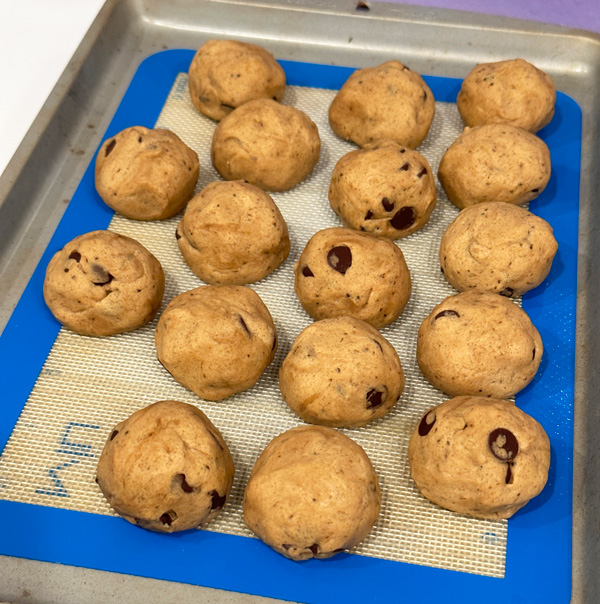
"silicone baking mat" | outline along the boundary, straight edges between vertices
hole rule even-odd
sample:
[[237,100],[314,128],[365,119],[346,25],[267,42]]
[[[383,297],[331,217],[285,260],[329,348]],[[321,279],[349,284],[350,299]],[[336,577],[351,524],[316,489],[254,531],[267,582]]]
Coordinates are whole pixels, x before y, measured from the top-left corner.
[[[354,147],[336,138],[327,125],[327,106],[351,69],[283,62],[290,83],[284,102],[304,110],[318,125],[323,144],[320,162],[309,179],[289,192],[273,195],[289,225],[293,250],[284,266],[254,287],[272,312],[281,342],[276,359],[254,389],[218,403],[202,401],[174,382],[154,358],[153,324],[132,333],[110,338],[85,338],[61,329],[44,307],[40,287],[50,254],[79,233],[106,227],[139,240],[161,260],[167,277],[164,305],[176,294],[201,284],[181,259],[173,233],[179,217],[159,223],[141,223],[113,216],[93,191],[93,165],[88,169],[39,267],[0,341],[0,355],[9,376],[6,392],[7,417],[1,428],[3,441],[11,435],[0,461],[0,505],[13,520],[2,553],[44,559],[309,602],[336,599],[369,601],[394,595],[401,579],[403,593],[436,598],[451,586],[467,588],[474,597],[492,589],[525,598],[535,588],[535,600],[541,595],[539,583],[543,579],[553,597],[567,602],[570,588],[570,554],[575,282],[581,114],[573,101],[560,94],[554,120],[541,134],[552,151],[553,176],[547,189],[531,206],[553,225],[560,249],[548,280],[522,301],[544,339],[545,353],[537,379],[517,399],[518,404],[542,423],[551,437],[553,460],[549,483],[542,494],[508,522],[475,520],[440,509],[420,496],[410,478],[405,455],[409,436],[424,410],[446,398],[423,380],[415,361],[415,334],[421,321],[436,303],[453,292],[439,272],[437,251],[441,234],[457,212],[438,186],[439,203],[429,224],[412,236],[398,241],[413,275],[414,292],[402,318],[382,332],[398,350],[407,376],[406,390],[393,412],[363,429],[344,431],[366,449],[379,473],[384,502],[381,518],[371,535],[350,554],[300,564],[287,561],[253,538],[241,519],[241,501],[245,481],[259,452],[275,435],[300,422],[283,402],[277,388],[277,369],[295,337],[310,321],[294,297],[292,265],[313,232],[339,223],[327,201],[328,180],[336,160]],[[115,517],[93,481],[97,458],[112,427],[138,408],[168,397],[199,405],[219,428],[232,449],[236,468],[234,490],[222,515],[204,530],[175,535],[149,534]],[[168,51],[151,57],[140,67],[107,133],[107,137],[132,124],[171,128],[198,152],[202,166],[198,189],[219,177],[210,165],[210,143],[215,123],[197,113],[188,98],[186,74],[192,51]],[[463,128],[453,102],[460,82],[442,78],[427,78],[438,102],[432,131],[420,149],[436,172],[440,157]],[[16,527],[34,523],[28,540]]]

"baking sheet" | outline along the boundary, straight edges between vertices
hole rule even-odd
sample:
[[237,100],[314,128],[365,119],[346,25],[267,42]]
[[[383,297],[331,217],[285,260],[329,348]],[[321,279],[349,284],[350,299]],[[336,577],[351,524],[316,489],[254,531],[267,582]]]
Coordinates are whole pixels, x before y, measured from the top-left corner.
[[[571,354],[571,358],[563,359],[564,362],[559,362],[560,372],[556,371],[550,366],[543,366],[542,372],[541,376],[547,376],[553,379],[552,383],[556,385],[555,378],[559,378],[558,399],[556,399],[556,393],[553,388],[550,388],[550,395],[558,402],[558,408],[552,410],[547,418],[551,422],[558,423],[557,427],[558,432],[553,440],[554,449],[558,452],[558,457],[555,461],[554,468],[558,467],[562,470],[563,463],[566,465],[566,473],[561,471],[560,479],[557,480],[555,475],[551,478],[551,482],[549,486],[550,491],[555,490],[555,485],[561,485],[562,498],[560,496],[560,504],[559,508],[562,512],[558,515],[560,520],[561,514],[566,511],[562,522],[559,521],[559,530],[555,531],[556,527],[556,523],[552,521],[552,531],[547,531],[547,526],[542,532],[552,535],[552,539],[555,540],[557,534],[563,534],[567,532],[563,529],[565,524],[570,527],[570,513],[568,513],[570,509],[570,494],[569,489],[565,490],[563,489],[568,481],[569,468],[571,464],[572,457],[569,453],[572,446],[572,441],[569,446],[569,434],[572,430],[572,426],[569,407],[572,403],[572,381],[569,387],[569,374],[572,380],[572,371],[569,371],[569,362],[572,368],[572,346],[573,341],[572,336],[574,321],[574,271],[574,258],[572,253],[573,249],[573,234],[575,235],[574,241],[576,242],[576,224],[577,208],[576,187],[573,191],[573,184],[578,182],[578,175],[577,170],[573,170],[574,164],[578,163],[572,159],[579,157],[578,150],[579,141],[571,136],[573,132],[578,132],[577,126],[577,122],[580,118],[577,109],[571,101],[562,95],[559,102],[559,108],[557,122],[554,126],[559,126],[558,128],[550,126],[548,130],[544,135],[553,152],[553,162],[555,169],[558,167],[560,172],[566,174],[563,178],[553,181],[548,191],[548,195],[542,196],[537,203],[539,206],[540,213],[552,210],[552,206],[556,212],[556,204],[549,203],[557,197],[565,200],[564,207],[559,208],[558,213],[554,218],[559,224],[554,225],[560,231],[567,229],[561,237],[557,231],[557,237],[560,243],[562,237],[570,240],[571,249],[568,241],[566,248],[561,242],[561,261],[557,263],[558,271],[558,275],[551,275],[548,282],[551,286],[549,294],[546,290],[549,288],[539,288],[543,291],[536,292],[531,298],[531,300],[525,300],[525,306],[529,303],[534,311],[545,313],[550,321],[551,326],[546,333],[542,330],[540,324],[534,320],[542,333],[546,347],[546,355],[550,354],[547,341],[546,343],[547,336],[554,336],[557,340],[559,350],[555,351],[562,357],[562,356]],[[315,81],[319,85],[323,86],[329,77],[330,85],[337,86],[344,81],[350,71],[339,68],[325,68],[318,66],[296,66],[288,64],[288,71],[292,70],[292,80],[300,84],[314,84]],[[177,71],[177,63],[180,69],[182,62],[189,61],[191,54],[186,55],[187,59],[175,58],[174,53],[162,53],[162,55],[158,55],[154,57],[141,68],[136,79],[137,80],[141,77],[143,82],[145,70],[157,72],[163,69],[168,69],[169,76],[165,80],[165,85],[168,83],[167,93],[170,88]],[[532,525],[531,516],[525,513],[519,515],[509,523],[510,533],[515,534],[518,543],[520,533],[519,532],[520,522],[523,522],[528,532],[527,538],[530,539],[532,534],[530,529],[535,529],[535,523],[540,521],[544,524],[544,510],[549,511],[552,505],[548,502],[556,501],[556,497],[545,500],[542,494],[541,499],[544,504],[536,508],[534,516],[537,518]],[[545,396],[549,393],[544,390],[544,380],[540,379],[535,380],[543,385],[536,384],[534,388],[528,389],[523,395],[522,400],[525,410],[541,419],[548,431],[548,427],[540,415],[544,416],[548,416],[548,409],[543,407],[538,410],[536,404],[540,407],[541,399],[536,400],[536,396],[531,396],[531,392],[535,392],[538,396],[541,394]],[[458,86],[455,81],[432,78],[429,82],[433,89],[437,99],[448,97],[447,100],[453,100],[451,96],[455,95]],[[67,444],[68,442],[72,452],[74,446],[81,444],[81,440],[71,438],[80,430],[95,429],[90,427],[98,424],[82,421],[76,423],[69,428],[71,431],[63,433],[63,439]],[[328,577],[328,582],[333,580],[332,585],[339,587],[335,580],[337,572],[342,571],[345,563],[344,560],[350,560],[355,561],[360,558],[354,556],[338,557],[342,559],[339,564],[321,563],[330,573]],[[413,569],[418,567],[403,565],[397,565],[394,567],[389,567],[385,564],[381,565],[381,561],[379,561],[378,570],[380,571],[384,568],[389,568],[393,574],[409,572],[414,573],[411,577],[414,581],[415,577],[418,581],[412,586],[417,589],[419,575],[419,571]],[[430,537],[423,540],[423,551],[431,551],[441,546],[441,558],[445,557],[443,546],[438,545],[435,540]],[[523,552],[517,553],[512,559],[510,554],[507,563],[507,572],[506,576],[510,583],[514,588],[515,582],[514,575],[511,570],[512,566],[511,560],[516,560],[518,566],[519,557]],[[138,113],[134,122],[128,121],[122,116],[116,118],[117,124],[113,123],[108,133],[109,135],[121,129],[125,125],[118,125],[119,120],[128,125],[141,122],[137,119]],[[291,253],[298,254],[307,238],[308,231],[305,231],[304,237],[300,237],[296,242],[295,247]],[[564,579],[564,571],[570,567],[569,563],[565,564],[565,559],[563,554],[562,560],[554,560],[555,565],[561,568],[561,575]],[[410,354],[408,350],[404,353],[400,351],[405,368],[412,363],[414,366],[414,361],[410,360]],[[416,406],[412,420],[414,422],[416,417],[420,417],[420,415],[429,403],[425,401],[421,403],[424,407]],[[281,593],[281,586],[279,586],[276,591],[267,592],[261,591],[257,593],[264,593],[281,597],[285,597],[285,588]],[[556,330],[556,326],[553,323],[557,315],[552,313],[560,313],[562,330],[560,332]],[[487,531],[486,539],[491,543],[497,542],[495,531]],[[106,213],[105,208],[94,208],[98,210],[102,220],[109,219],[110,215]],[[231,589],[237,589],[230,579],[223,585],[222,583],[218,585]],[[319,592],[316,596],[318,596],[319,600],[323,597],[322,590],[322,585],[316,585],[313,590]],[[284,342],[289,346],[295,334],[290,333],[284,338]],[[289,593],[293,599],[300,599],[298,594],[302,594],[302,590],[294,592],[293,590]],[[76,223],[70,227],[78,234],[84,230],[77,230],[78,226],[82,224],[75,219]],[[448,210],[453,211],[453,207],[446,200],[440,199],[440,206],[445,203]],[[570,307],[571,304],[571,316],[566,318],[569,320],[564,321],[566,307]],[[527,571],[535,571],[536,564],[527,563]],[[434,246],[429,246],[430,253],[434,258],[437,253]],[[326,192],[325,195],[315,195],[320,198],[321,203],[326,204]],[[444,574],[444,577],[457,577],[455,576],[463,577],[464,575],[460,573],[456,573],[451,575]],[[353,599],[358,595],[355,585],[351,589]],[[549,518],[546,518],[546,521],[553,519],[557,510],[552,510]],[[479,583],[472,578],[472,583],[466,583],[471,588]],[[72,237],[68,236],[65,240],[65,234],[61,233],[58,239],[63,238],[63,242]],[[431,309],[430,308],[421,308],[420,312],[424,312],[423,316]],[[293,570],[292,573],[298,573],[302,578],[304,571]],[[163,569],[159,574],[149,575],[152,576],[164,576],[165,570]],[[569,544],[562,541],[561,548],[564,553],[565,549],[564,546]],[[453,579],[444,579],[444,585],[448,585],[448,581],[453,582]],[[567,347],[569,350],[565,349],[564,343],[571,342],[571,346]],[[177,580],[178,574],[171,575],[167,578],[173,578]],[[55,249],[60,246],[54,240],[51,246],[56,245]],[[92,182],[92,192],[88,189],[87,194],[93,194],[93,180]],[[416,242],[419,232],[412,237]],[[575,231],[573,232],[573,218],[575,218]],[[400,245],[404,250],[403,240],[400,240]],[[425,280],[424,285],[429,286],[429,281]],[[319,228],[320,227],[314,227],[310,234]],[[148,573],[147,566],[142,575]],[[301,565],[293,565],[289,568],[295,568]],[[516,532],[511,529],[514,525],[516,528]],[[566,277],[567,283],[561,283]],[[491,575],[495,573],[497,577],[497,571],[492,571]],[[569,132],[565,139],[564,132]],[[340,156],[342,154],[341,150],[337,149]],[[573,174],[573,178],[569,178],[569,174]],[[2,344],[6,340],[3,335]],[[146,402],[154,402],[155,398]],[[354,431],[349,431],[352,437]],[[178,579],[179,580],[190,580],[189,577],[186,579]],[[276,567],[281,561],[277,560]],[[288,266],[292,260],[292,259],[288,260]],[[219,421],[215,423],[221,427]],[[215,584],[210,582],[202,584]],[[247,586],[243,589],[249,591]],[[187,395],[184,393],[179,398]],[[534,411],[540,411],[537,415]],[[135,88],[136,81],[132,87]],[[568,168],[566,171],[561,168]],[[445,286],[442,279],[442,286]],[[350,563],[351,568],[354,562]],[[412,570],[409,571],[405,570],[408,568]],[[553,593],[556,595],[556,588]],[[559,152],[557,156],[555,150]],[[267,434],[262,439],[266,439]],[[564,478],[567,482],[562,482]],[[252,543],[252,548],[256,545]],[[426,569],[431,573],[431,569]],[[571,583],[567,579],[566,583]],[[311,594],[312,598],[316,594]],[[563,167],[562,163],[567,164]],[[556,357],[558,362],[561,360]],[[569,529],[569,539],[570,537],[570,528]],[[529,575],[528,580],[532,579]],[[145,125],[151,125],[152,122]],[[568,131],[564,129],[569,127]],[[412,264],[409,260],[409,266]],[[428,286],[422,289],[428,289]],[[264,555],[271,556],[268,553]],[[331,83],[333,77],[333,85]],[[577,164],[574,168],[578,168]],[[439,283],[439,275],[437,275]],[[132,572],[125,570],[124,572]],[[428,147],[426,142],[425,147]],[[570,270],[565,270],[566,267]],[[550,349],[554,348],[551,345]],[[209,416],[212,416],[209,411]],[[257,588],[262,590],[262,587]],[[271,560],[272,564],[275,562]],[[289,564],[290,561],[285,562]],[[151,245],[148,246],[152,249]],[[124,105],[128,104],[124,102]],[[563,408],[561,410],[561,404]],[[385,335],[388,336],[387,332]],[[169,82],[169,77],[171,78]],[[291,193],[286,195],[291,195]],[[507,585],[508,583],[503,584]],[[277,316],[276,321],[277,324]]]

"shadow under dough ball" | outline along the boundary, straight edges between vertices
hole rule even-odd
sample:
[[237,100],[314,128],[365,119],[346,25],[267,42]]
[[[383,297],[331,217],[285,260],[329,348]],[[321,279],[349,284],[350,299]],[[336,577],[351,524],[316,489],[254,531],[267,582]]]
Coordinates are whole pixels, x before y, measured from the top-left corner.
[[175,401],[162,401],[135,412],[111,431],[98,462],[96,482],[114,510],[131,523],[150,530],[169,533],[197,528],[207,523],[220,513],[231,491],[235,469],[231,455],[223,437],[202,411],[191,405]]
[[249,388],[255,384],[274,357],[277,346],[277,335],[271,315],[259,296],[247,286],[211,286],[207,285],[183,293],[171,300],[158,322],[155,334],[155,341],[158,359],[175,380],[202,398],[209,400],[220,400]]
[[283,105],[273,100],[259,99],[247,103],[237,108],[219,123],[214,133],[211,150],[212,163],[219,174],[226,180],[244,180],[267,191],[286,191],[303,181],[313,170],[319,159],[321,144],[317,127],[307,115],[298,109]]
[[408,455],[412,478],[423,495],[433,502],[447,509],[479,518],[490,519],[509,518],[542,491],[547,481],[550,462],[550,442],[542,426],[533,418],[508,401],[482,397],[460,396],[447,401],[427,411],[416,427],[409,442]]

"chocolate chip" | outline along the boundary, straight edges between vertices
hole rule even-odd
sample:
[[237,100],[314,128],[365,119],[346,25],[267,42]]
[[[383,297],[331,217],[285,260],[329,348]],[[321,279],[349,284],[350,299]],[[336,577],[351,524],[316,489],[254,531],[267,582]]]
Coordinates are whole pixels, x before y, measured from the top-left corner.
[[539,188],[534,188],[536,189],[532,189],[531,192],[533,193],[537,193],[539,192]]
[[105,157],[106,157],[111,153],[114,148],[116,144],[116,139],[114,139],[106,146],[105,151]]
[[238,314],[238,318],[243,328],[249,337],[251,336],[251,333],[246,324],[242,316]]
[[138,143],[142,143],[142,137],[140,137],[142,136],[138,137]]
[[380,406],[385,400],[386,391],[378,390],[374,388],[368,391],[366,395],[367,404],[366,408],[369,409],[375,408]]
[[110,283],[114,278],[112,274],[106,270],[106,268],[96,263],[91,263],[90,267],[94,274],[93,283],[96,285],[106,285]]
[[177,229],[175,232],[175,236],[176,240],[177,240],[181,239],[181,235],[179,233]]
[[460,317],[459,313],[453,310],[444,310],[437,314],[434,318],[434,320],[436,320],[443,317]]
[[344,245],[340,246],[336,246],[329,251],[327,256],[328,264],[335,270],[344,276],[352,264],[352,254],[350,248]]
[[536,349],[534,348],[532,352],[532,362],[535,358],[536,354]]
[[277,336],[274,336],[272,345],[271,350],[272,351],[276,349],[277,345]]
[[114,440],[114,438],[118,435],[119,431],[118,430],[114,430],[111,435],[110,437],[110,441]]
[[209,494],[212,498],[211,508],[212,510],[216,509],[221,508],[225,505],[226,500],[226,496],[221,496],[216,490],[212,490]]
[[315,543],[313,543],[308,549],[316,556],[318,553],[319,546]]
[[173,521],[177,519],[177,515],[175,511],[173,510],[169,510],[161,515],[160,517],[160,521],[164,524],[170,526],[171,526]]
[[183,491],[187,493],[191,493],[194,490],[192,486],[186,481],[186,477],[185,474],[178,474],[176,478],[180,481],[181,487]]
[[365,216],[365,220],[370,220],[372,218],[373,214],[374,213],[370,210],[368,210]]
[[293,546],[290,544],[282,544],[282,548],[286,550],[288,550]]
[[360,1],[356,3],[356,8],[355,10],[359,12],[369,12],[370,8],[367,3]]
[[511,463],[508,463],[507,466],[507,471],[505,481],[506,484],[508,484],[512,483],[512,478]]
[[69,255],[69,259],[73,259],[77,262],[80,262],[81,258],[81,254],[79,252],[75,251],[74,251]]
[[397,170],[400,171],[407,171],[409,169],[410,165],[408,162],[406,162]]
[[507,287],[500,291],[499,294],[500,295],[507,297],[511,297],[514,293],[514,292],[513,288]]
[[386,196],[382,200],[382,204],[385,211],[390,212],[394,209],[395,205],[393,201],[392,203]]
[[304,266],[302,269],[302,274],[306,277],[314,277],[314,274],[308,266]]
[[426,413],[421,420],[418,427],[418,434],[421,436],[426,436],[431,430],[436,422],[436,418],[435,411],[431,410]]
[[515,436],[510,430],[503,428],[497,428],[491,432],[488,438],[488,446],[493,455],[498,459],[504,462],[509,462],[514,460],[518,453],[518,442]]
[[418,178],[422,178],[426,173],[427,175],[427,169],[424,167],[423,166],[417,175]]
[[423,101],[426,101],[428,97],[427,92],[426,90],[423,90]]
[[416,219],[416,213],[413,207],[409,206],[405,206],[400,209],[394,216],[390,221],[390,223],[394,229],[399,230],[403,230],[408,228],[414,224]]

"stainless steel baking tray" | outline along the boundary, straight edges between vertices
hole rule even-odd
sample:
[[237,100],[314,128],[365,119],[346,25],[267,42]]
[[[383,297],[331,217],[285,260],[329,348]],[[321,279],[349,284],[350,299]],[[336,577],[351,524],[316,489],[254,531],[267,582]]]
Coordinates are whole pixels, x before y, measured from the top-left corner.
[[[599,255],[600,209],[593,196],[600,186],[600,36],[576,30],[460,12],[391,4],[357,3],[353,1],[211,1],[109,0],[101,11],[0,180],[0,278],[3,285],[0,301],[0,330],[4,326],[36,266],[138,65],[144,58],[162,49],[195,48],[211,37],[231,37],[266,45],[280,59],[361,67],[376,64],[397,56],[423,74],[462,78],[477,63],[521,55],[551,74],[558,89],[572,97],[583,110],[583,135],[578,263],[578,320],[576,371],[573,529],[573,602],[593,602],[600,591],[600,543],[597,522],[600,506],[600,411],[595,404],[600,378],[592,363],[600,351],[596,333],[599,321],[593,302],[600,286],[595,260]],[[167,600],[242,601],[256,598],[194,587],[11,558],[0,557],[0,597],[16,602],[28,592],[33,601],[110,601],[125,597],[134,602],[160,597]]]

